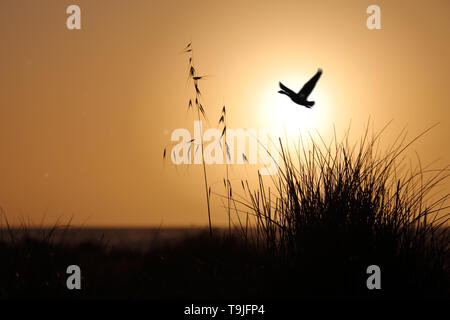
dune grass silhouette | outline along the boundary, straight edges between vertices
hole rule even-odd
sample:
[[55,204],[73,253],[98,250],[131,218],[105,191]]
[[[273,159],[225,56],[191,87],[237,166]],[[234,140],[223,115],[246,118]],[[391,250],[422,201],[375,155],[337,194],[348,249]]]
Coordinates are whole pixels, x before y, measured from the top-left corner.
[[279,173],[268,181],[258,174],[259,186],[251,188],[249,182],[243,180],[233,193],[242,192],[232,199],[235,214],[250,217],[254,229],[251,235],[241,225],[241,232],[244,239],[252,238],[265,253],[295,268],[299,287],[316,294],[352,296],[369,294],[364,282],[366,269],[371,264],[379,265],[385,272],[383,295],[419,295],[448,293],[449,277],[448,269],[449,263],[448,248],[449,243],[447,193],[433,200],[427,201],[432,190],[449,177],[448,167],[438,170],[423,168],[419,165],[415,168],[404,166],[406,159],[402,157],[410,145],[429,131],[427,130],[406,143],[406,132],[401,133],[384,152],[378,148],[384,130],[369,136],[369,124],[359,143],[350,144],[347,133],[340,143],[335,136],[327,145],[320,136],[315,140],[310,136],[310,149],[303,144],[292,153],[279,139]]
[[[316,297],[357,298],[449,297],[449,243],[447,194],[433,200],[427,196],[450,175],[447,167],[437,171],[420,165],[405,169],[403,156],[408,148],[428,130],[407,141],[405,132],[401,132],[385,149],[379,148],[384,129],[371,135],[368,124],[358,143],[351,143],[348,132],[339,141],[336,134],[328,144],[320,135],[307,141],[300,140],[294,152],[281,138],[277,143],[280,157],[278,174],[266,179],[258,174],[258,185],[254,186],[243,178],[237,186],[232,184],[226,165],[225,194],[211,191],[203,160],[203,171],[208,212],[208,229],[185,238],[181,241],[153,246],[142,252],[124,248],[108,249],[103,242],[74,243],[53,241],[55,227],[36,238],[25,230],[20,236],[6,223],[0,242],[0,298],[37,297],[82,298],[217,299],[292,299]],[[210,195],[217,195],[225,199],[229,230],[214,229],[211,222]],[[72,264],[83,266],[83,291],[71,291],[66,288],[65,269]],[[378,264],[382,271],[382,290],[368,290],[366,286],[366,267]],[[194,102],[189,101],[190,109],[194,104],[198,119],[206,113],[199,100],[198,80],[190,56],[188,69],[195,88]],[[219,122],[223,127],[222,137],[226,135],[226,111],[224,106]],[[192,52],[190,43],[185,50]]]

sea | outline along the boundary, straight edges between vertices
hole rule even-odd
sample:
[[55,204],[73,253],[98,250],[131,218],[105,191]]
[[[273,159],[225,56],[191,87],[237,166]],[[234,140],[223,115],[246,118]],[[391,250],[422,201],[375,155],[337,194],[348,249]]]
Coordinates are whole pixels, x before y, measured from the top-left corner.
[[15,242],[19,242],[25,239],[31,239],[51,242],[55,244],[61,244],[76,245],[86,243],[96,244],[101,245],[107,248],[117,248],[139,250],[146,250],[152,247],[162,245],[173,244],[196,235],[209,232],[207,228],[200,227],[146,228],[96,228],[92,227],[78,228],[68,228],[61,227],[57,228],[13,228],[9,229],[3,228],[0,229],[0,241],[8,243]]

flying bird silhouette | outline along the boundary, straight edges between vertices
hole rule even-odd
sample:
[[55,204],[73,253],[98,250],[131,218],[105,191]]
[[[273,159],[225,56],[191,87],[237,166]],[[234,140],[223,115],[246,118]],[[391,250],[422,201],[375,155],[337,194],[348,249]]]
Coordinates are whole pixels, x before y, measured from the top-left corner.
[[279,93],[284,94],[291,98],[291,100],[297,104],[310,108],[316,103],[313,101],[307,101],[308,96],[310,95],[320,77],[322,73],[322,69],[319,68],[316,74],[306,83],[304,85],[301,90],[297,93],[283,85],[280,81],[279,85],[282,90],[278,91]]

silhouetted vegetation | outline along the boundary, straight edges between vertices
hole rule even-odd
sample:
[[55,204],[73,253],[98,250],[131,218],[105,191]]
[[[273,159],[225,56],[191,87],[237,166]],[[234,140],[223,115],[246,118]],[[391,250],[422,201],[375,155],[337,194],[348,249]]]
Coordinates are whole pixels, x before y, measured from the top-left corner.
[[[447,194],[426,205],[427,194],[448,176],[448,170],[433,170],[420,167],[407,169],[398,160],[411,142],[405,143],[404,136],[398,137],[397,142],[383,153],[377,147],[382,132],[370,138],[367,130],[358,145],[349,145],[347,137],[339,143],[334,139],[331,144],[318,144],[311,140],[311,150],[301,145],[293,157],[280,140],[281,161],[278,174],[270,178],[259,176],[259,187],[254,191],[248,181],[240,181],[241,195],[228,184],[226,198],[233,208],[226,213],[235,212],[234,220],[241,221],[235,228],[215,229],[192,234],[179,241],[149,245],[148,250],[140,251],[129,248],[111,248],[103,241],[74,244],[69,239],[56,241],[54,237],[56,227],[33,235],[25,229],[20,233],[7,227],[3,229],[0,245],[0,273],[1,297],[139,298],[160,299],[236,299],[241,298],[264,299],[289,299],[319,297],[345,297],[362,298],[449,297],[449,233],[445,223],[448,219]],[[80,291],[67,289],[65,269],[72,264],[82,265],[83,287]],[[382,290],[368,290],[366,286],[366,268],[373,264],[380,266],[382,273]]]
[[[229,236],[228,231],[214,229],[215,236],[210,240],[209,229],[174,243],[169,243],[143,251],[128,249],[110,249],[102,242],[89,242],[73,245],[36,239],[24,238],[15,244],[9,241],[0,243],[0,270],[1,298],[58,298],[81,299],[115,298],[165,300],[183,299],[191,301],[197,299],[215,300],[226,299],[267,299],[271,300],[309,298],[363,298],[448,297],[448,274],[441,261],[445,256],[431,255],[422,256],[420,251],[411,250],[406,254],[395,254],[389,244],[390,238],[379,236],[374,240],[375,248],[365,252],[365,240],[353,239],[353,244],[349,248],[342,246],[350,243],[350,235],[338,234],[344,239],[334,238],[332,244],[326,244],[324,239],[319,239],[319,243],[304,247],[305,251],[294,260],[282,259],[278,256],[269,254],[253,243],[245,242],[238,236]],[[365,283],[368,276],[365,272],[367,264],[378,263],[382,269],[382,290],[367,290]],[[66,284],[66,268],[73,264],[80,265],[82,272],[82,290],[68,290]],[[323,231],[319,229],[318,234],[309,234],[301,238],[318,239]]]
[[[43,230],[38,237],[24,229],[19,233],[5,224],[0,239],[0,298],[30,297],[87,298],[211,299],[292,299],[318,297],[347,297],[360,298],[449,297],[449,270],[448,193],[435,199],[429,197],[431,191],[449,176],[448,167],[434,171],[417,163],[417,167],[405,166],[404,155],[409,146],[427,131],[407,143],[405,133],[401,133],[386,150],[380,148],[383,131],[370,135],[369,124],[359,143],[351,144],[348,132],[340,142],[336,136],[327,144],[321,136],[300,141],[293,152],[280,139],[277,143],[280,157],[278,174],[270,177],[258,176],[257,187],[242,178],[238,186],[232,186],[227,164],[224,182],[226,194],[220,196],[226,199],[227,229],[212,229],[210,203],[211,189],[208,183],[205,162],[202,158],[204,182],[208,212],[208,230],[190,235],[180,241],[151,245],[144,251],[109,246],[102,239],[76,244],[69,241],[54,240],[55,229]],[[197,82],[203,77],[198,75],[189,56],[189,75],[196,93],[187,106],[193,108],[199,121],[206,116]],[[82,290],[68,290],[66,286],[66,267],[74,264],[82,267]],[[367,266],[376,264],[381,268],[382,290],[367,290]],[[222,137],[226,137],[226,110],[223,106],[219,125],[223,126]],[[190,43],[184,51],[193,53]],[[203,141],[197,141],[198,148],[203,148]]]
[[367,266],[374,264],[380,266],[383,274],[383,290],[376,294],[387,296],[423,296],[448,294],[449,286],[449,233],[446,224],[449,218],[446,194],[434,200],[429,200],[428,196],[433,189],[449,176],[449,169],[435,170],[422,168],[419,161],[416,169],[404,166],[403,152],[427,131],[406,143],[406,133],[400,134],[392,145],[383,152],[379,147],[383,130],[369,138],[369,125],[359,144],[350,145],[347,133],[342,142],[338,142],[335,136],[328,145],[319,135],[319,144],[310,136],[309,147],[300,141],[293,156],[279,139],[280,161],[278,174],[268,179],[259,175],[259,185],[253,190],[248,181],[241,180],[241,193],[233,198],[236,215],[245,215],[239,221],[247,219],[254,228],[250,235],[247,228],[241,227],[242,239],[253,239],[266,254],[277,259],[289,270],[295,270],[295,275],[279,283],[297,283],[293,292],[337,296],[364,296],[369,294],[365,283]]

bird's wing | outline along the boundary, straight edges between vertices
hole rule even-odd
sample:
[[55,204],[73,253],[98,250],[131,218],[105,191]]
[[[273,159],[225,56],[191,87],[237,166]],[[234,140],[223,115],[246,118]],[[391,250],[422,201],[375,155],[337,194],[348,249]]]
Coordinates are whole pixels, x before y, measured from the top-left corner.
[[299,95],[303,95],[305,99],[310,95],[320,77],[322,73],[322,69],[319,68],[316,74],[306,83],[305,84],[299,92]]
[[288,88],[280,82],[279,83],[280,88],[286,92],[287,93],[291,95],[296,95],[296,93],[295,92]]

